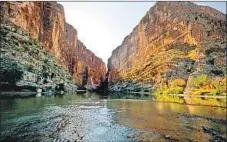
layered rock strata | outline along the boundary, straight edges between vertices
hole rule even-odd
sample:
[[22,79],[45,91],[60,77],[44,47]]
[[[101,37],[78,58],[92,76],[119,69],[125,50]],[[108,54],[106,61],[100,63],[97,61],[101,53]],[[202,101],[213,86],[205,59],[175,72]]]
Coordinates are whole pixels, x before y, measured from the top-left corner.
[[[167,91],[167,93],[191,93],[195,89],[208,88],[206,93],[211,93],[209,92],[217,88],[218,81],[222,87],[226,86],[225,80],[226,78],[225,49],[226,45],[226,15],[212,8],[204,6],[200,6],[190,2],[157,2],[146,14],[139,23],[127,37],[123,40],[122,44],[115,49],[108,61],[109,83],[109,91],[153,91],[170,89],[174,87],[178,89],[178,91]],[[204,78],[205,81],[198,85],[193,86],[195,80],[203,80],[199,78]],[[224,94],[223,90],[219,91],[219,93]]]
[[40,44],[42,48],[49,52],[57,59],[59,64],[63,66],[73,77],[77,85],[81,86],[83,85],[89,87],[94,88],[100,84],[100,80],[104,77],[106,72],[105,63],[93,53],[86,48],[82,42],[78,40],[77,34],[77,30],[72,26],[65,21],[65,17],[64,10],[63,6],[55,2],[0,2],[0,23],[7,25],[11,23],[29,33],[29,37],[37,39]]

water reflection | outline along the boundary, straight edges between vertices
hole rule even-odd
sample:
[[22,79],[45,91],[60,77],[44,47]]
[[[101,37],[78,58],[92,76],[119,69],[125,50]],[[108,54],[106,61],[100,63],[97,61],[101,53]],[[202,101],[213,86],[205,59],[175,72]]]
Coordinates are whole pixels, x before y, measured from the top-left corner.
[[[27,140],[32,136],[38,139],[38,137],[44,140],[50,140],[43,135],[54,135],[50,138],[58,137],[60,139],[74,140],[83,137],[83,140],[90,141],[97,139],[102,141],[108,139],[116,140],[123,141],[121,140],[128,141],[127,136],[131,131],[131,127],[135,130],[146,130],[145,133],[149,131],[155,131],[159,133],[171,135],[180,140],[187,141],[194,139],[201,141],[206,141],[209,137],[209,135],[203,133],[200,127],[205,126],[219,130],[222,134],[226,134],[226,130],[225,125],[223,125],[200,119],[188,119],[178,114],[192,114],[222,119],[226,119],[226,109],[204,106],[197,106],[173,103],[153,102],[154,97],[138,94],[123,94],[101,95],[85,92],[87,93],[69,94],[62,95],[42,96],[38,95],[37,97],[8,99],[1,100],[1,134],[10,133],[14,134],[18,138],[19,133],[29,133],[30,135]],[[74,136],[77,131],[79,136]]]
[[221,111],[213,107],[197,106],[179,104],[169,103],[165,103],[149,101],[117,101],[112,100],[109,104],[109,108],[116,108],[121,109],[127,111],[122,111],[118,113],[116,118],[119,123],[124,125],[146,130],[151,130],[161,132],[165,134],[171,135],[178,139],[182,140],[187,141],[191,138],[201,141],[206,141],[208,138],[208,136],[203,134],[201,130],[202,126],[214,127],[215,126],[219,128],[222,132],[226,133],[225,125],[217,124],[203,120],[192,119],[188,119],[179,115],[179,113],[190,114],[219,118],[225,119],[224,110]]

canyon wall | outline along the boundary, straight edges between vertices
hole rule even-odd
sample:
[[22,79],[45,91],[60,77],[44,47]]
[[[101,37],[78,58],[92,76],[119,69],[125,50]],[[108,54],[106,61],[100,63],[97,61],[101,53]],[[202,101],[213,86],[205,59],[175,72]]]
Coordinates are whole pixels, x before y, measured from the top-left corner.
[[[215,89],[214,81],[220,82],[226,86],[225,80],[226,76],[225,63],[226,31],[226,15],[212,8],[204,6],[200,6],[190,2],[157,2],[146,14],[139,23],[127,37],[123,40],[122,44],[113,51],[111,56],[108,61],[109,85],[109,90],[114,91],[139,91],[143,90],[148,91],[171,88],[171,86],[175,81],[176,87],[183,89],[177,93],[182,93],[191,92],[193,89],[201,87],[212,86],[209,88]],[[192,87],[193,81],[200,76],[208,77],[205,83],[197,87]]]
[[65,21],[65,17],[64,10],[63,6],[55,2],[0,2],[0,23],[5,23],[3,24],[11,23],[15,25],[28,32],[30,36],[37,39],[41,43],[41,47],[52,54],[65,69],[71,74],[78,85],[82,85],[84,74],[87,74],[85,79],[94,86],[100,84],[100,79],[104,77],[106,72],[105,63],[101,59],[97,57],[90,51],[84,46],[82,42],[78,40],[77,34],[77,30],[72,26]]

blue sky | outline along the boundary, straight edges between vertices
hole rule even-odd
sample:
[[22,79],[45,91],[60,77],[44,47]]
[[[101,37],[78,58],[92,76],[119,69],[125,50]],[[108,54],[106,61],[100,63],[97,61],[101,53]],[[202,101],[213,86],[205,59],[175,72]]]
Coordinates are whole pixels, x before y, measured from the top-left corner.
[[[132,32],[133,28],[138,24],[141,19],[146,13],[156,2],[57,2],[64,6],[67,24],[68,23],[72,25],[77,29],[79,39],[84,43],[86,47],[92,51],[98,56],[103,59],[104,62],[107,62],[107,59],[111,56],[111,52],[118,46],[120,45],[125,37]],[[209,6],[214,8],[226,14],[226,2],[195,2],[196,4]]]

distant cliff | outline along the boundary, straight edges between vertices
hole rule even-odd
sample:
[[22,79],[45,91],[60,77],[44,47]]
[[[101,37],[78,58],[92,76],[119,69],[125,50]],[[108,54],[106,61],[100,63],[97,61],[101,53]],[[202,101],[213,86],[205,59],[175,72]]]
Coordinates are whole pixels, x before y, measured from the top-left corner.
[[139,23],[127,37],[123,40],[122,44],[113,51],[111,56],[108,61],[109,83],[110,81],[109,90],[114,91],[149,91],[164,94],[179,94],[183,93],[188,94],[200,94],[225,95],[226,80],[225,48],[226,46],[226,15],[212,8],[204,6],[200,6],[190,2],[157,2],[146,14]]
[[37,39],[40,44],[42,48],[51,53],[66,70],[72,75],[77,85],[86,85],[88,81],[88,85],[92,84],[94,88],[94,86],[100,84],[100,80],[104,77],[106,72],[105,63],[93,53],[86,48],[81,41],[78,40],[77,34],[77,30],[72,26],[65,22],[65,18],[64,9],[61,5],[54,2],[0,2],[0,23],[7,25],[7,23],[11,23],[25,31],[29,33],[29,37]]

